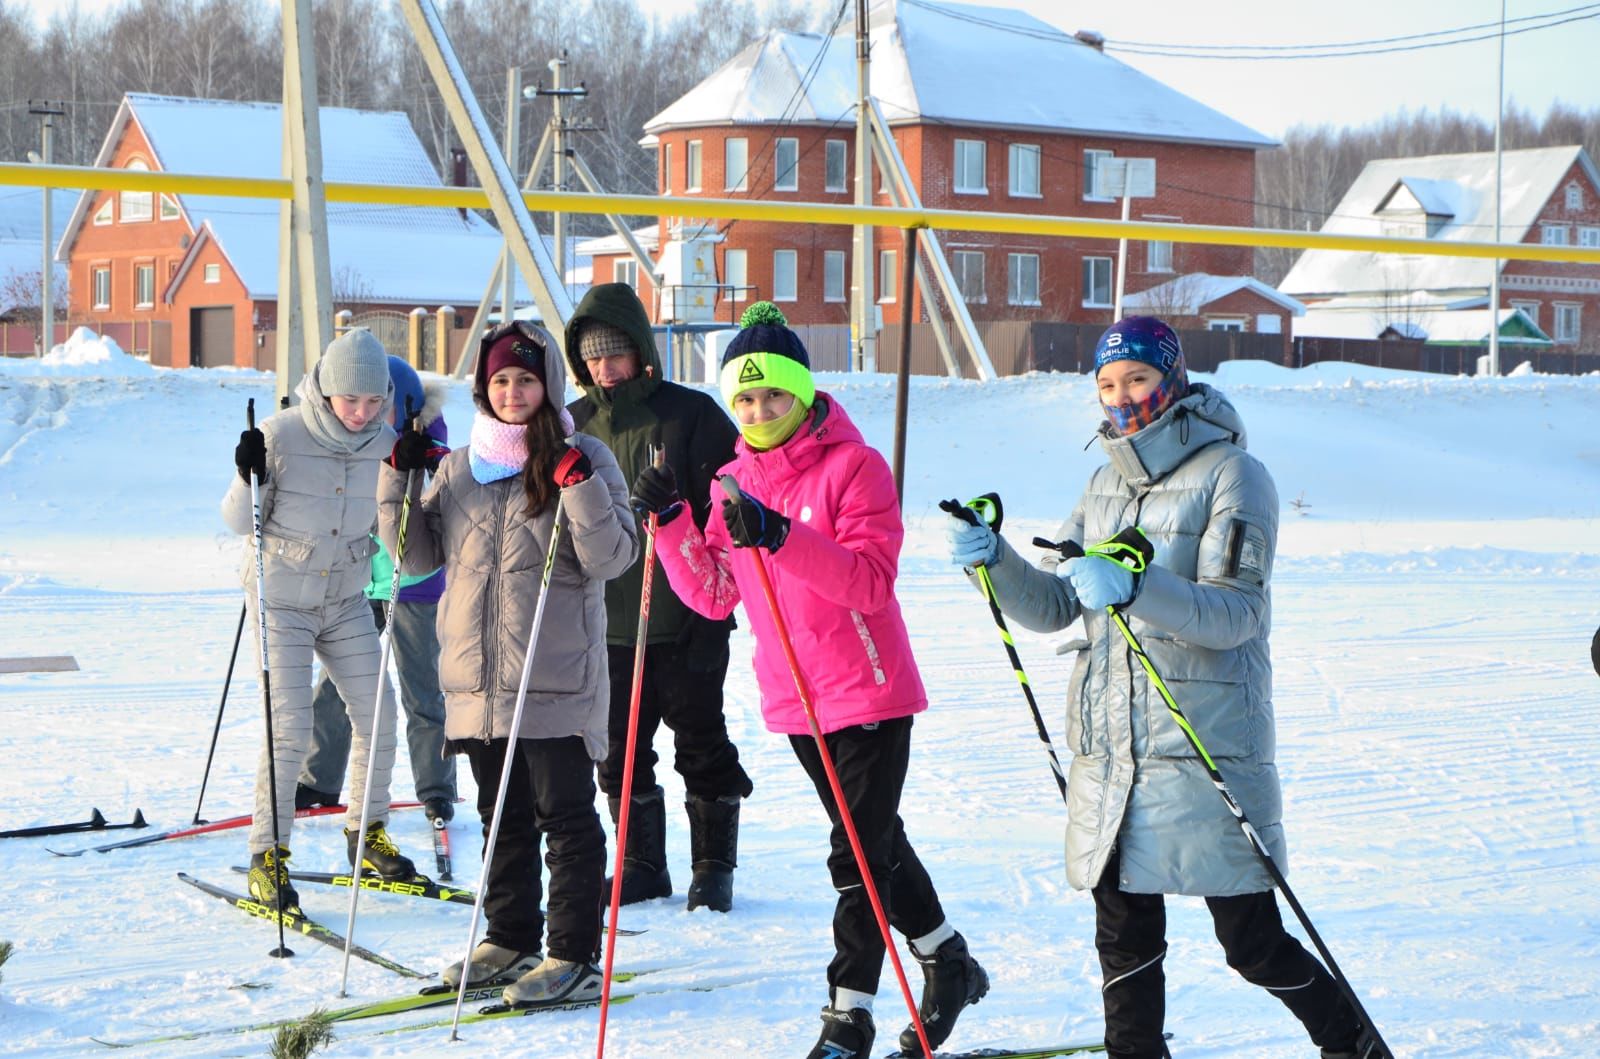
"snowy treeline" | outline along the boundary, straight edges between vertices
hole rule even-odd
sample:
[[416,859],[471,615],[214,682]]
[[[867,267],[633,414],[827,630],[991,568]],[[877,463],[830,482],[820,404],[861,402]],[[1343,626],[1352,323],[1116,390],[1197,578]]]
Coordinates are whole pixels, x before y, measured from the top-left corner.
[[[604,186],[621,191],[654,192],[653,157],[636,146],[643,121],[672,102],[767,28],[808,29],[818,9],[803,0],[700,0],[685,14],[663,19],[637,0],[437,0],[451,39],[481,105],[497,131],[505,113],[506,67],[521,66],[523,85],[552,81],[546,63],[567,51],[567,83],[584,82],[590,95],[568,107],[572,121],[600,126],[577,137],[577,147]],[[59,4],[41,29],[21,5],[0,0],[0,158],[18,162],[39,145],[39,119],[28,114],[28,99],[64,100],[66,115],[56,121],[54,160],[64,164],[91,164],[123,92],[136,91],[221,99],[274,101],[281,98],[282,48],[279,4],[250,0],[127,0],[99,14],[75,4]],[[396,4],[383,0],[319,0],[314,6],[319,92],[323,105],[406,111],[447,179],[449,150],[455,141],[442,105]],[[520,158],[530,159],[551,111],[543,98],[523,104]]]

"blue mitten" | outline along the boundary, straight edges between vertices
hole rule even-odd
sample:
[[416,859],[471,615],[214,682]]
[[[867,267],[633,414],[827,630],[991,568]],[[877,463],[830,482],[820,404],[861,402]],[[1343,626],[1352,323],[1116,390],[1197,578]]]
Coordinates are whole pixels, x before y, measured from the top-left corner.
[[1109,606],[1119,606],[1130,601],[1134,592],[1134,575],[1120,564],[1111,560],[1094,556],[1085,556],[1066,560],[1058,569],[1058,575],[1067,578],[1081,606],[1086,609],[1103,610]]
[[952,564],[969,568],[992,564],[998,556],[998,537],[989,526],[980,522],[969,522],[952,514],[947,522],[946,533]]

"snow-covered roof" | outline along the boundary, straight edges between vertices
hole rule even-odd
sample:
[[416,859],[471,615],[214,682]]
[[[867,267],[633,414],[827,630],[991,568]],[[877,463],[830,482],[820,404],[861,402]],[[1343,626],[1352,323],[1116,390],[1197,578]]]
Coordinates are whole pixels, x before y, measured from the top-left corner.
[[[1448,218],[1428,236],[1435,241],[1493,241],[1495,160],[1492,152],[1474,153],[1374,160],[1366,164],[1320,231],[1326,234],[1381,235],[1394,219],[1397,193],[1404,192],[1427,214]],[[1491,268],[1484,259],[1313,249],[1303,252],[1278,288],[1287,293],[1301,296],[1379,290],[1441,290],[1488,288]],[[1590,181],[1589,194],[1600,193],[1600,175],[1582,146],[1567,146],[1502,152],[1501,240],[1515,243],[1525,237],[1574,164],[1579,165]]]
[[[579,254],[593,256],[627,253],[628,249],[621,236],[614,234],[591,238],[577,242],[576,248]],[[655,251],[659,244],[659,224],[653,224],[630,230],[631,234],[645,251]]]
[[[1464,344],[1487,343],[1492,318],[1488,308],[1447,308],[1443,303],[1401,299],[1392,303],[1361,302],[1321,303],[1310,307],[1293,324],[1294,337],[1375,339],[1386,333],[1437,344]],[[1553,344],[1548,335],[1519,308],[1502,308],[1497,315],[1502,342],[1526,345],[1547,346]]]
[[[464,217],[455,209],[329,202],[327,216],[331,273],[358,287],[371,302],[476,303],[503,244],[498,231],[471,210]],[[179,173],[272,178],[281,175],[281,106],[276,103],[246,103],[129,93],[125,96],[94,164],[107,166],[128,123],[137,123],[154,155],[152,168]],[[403,112],[376,112],[327,107],[319,110],[325,181],[440,187],[439,175]],[[279,201],[187,194],[175,196],[193,230],[207,223],[253,299],[271,299],[277,295]],[[84,222],[94,193],[82,195],[60,247],[63,254]]]
[[[1275,141],[1140,72],[1066,32],[1019,10],[924,0],[875,0],[870,10],[871,90],[891,123],[925,122],[1101,134],[1121,138],[1222,144],[1258,148],[1274,147]],[[853,30],[847,24],[833,34],[770,32],[746,48],[643,126],[652,136],[674,127],[771,123],[832,125],[850,118],[857,98]]]
[[1192,273],[1176,277],[1162,284],[1124,297],[1123,306],[1129,309],[1161,310],[1190,315],[1198,314],[1206,305],[1214,303],[1240,290],[1248,290],[1298,316],[1306,310],[1303,303],[1252,277],[1244,276],[1221,276],[1204,273]]

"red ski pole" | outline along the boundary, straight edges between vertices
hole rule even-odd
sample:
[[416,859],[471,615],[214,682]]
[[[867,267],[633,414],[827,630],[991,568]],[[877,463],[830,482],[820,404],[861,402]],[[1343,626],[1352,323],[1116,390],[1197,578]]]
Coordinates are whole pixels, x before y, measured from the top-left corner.
[[[890,960],[925,1057],[935,1054],[929,1044],[917,1004],[913,997],[880,899],[818,719],[760,550],[751,548],[751,556],[788,666],[792,676],[831,788],[836,805]],[[744,496],[732,475],[724,475],[720,480],[725,492],[737,503]]]
[[[634,656],[620,804],[617,823],[617,842],[607,922],[612,926],[606,936],[597,1054],[597,1059],[603,1059],[604,1054],[613,969],[614,954],[623,879],[624,862],[635,758],[635,745],[641,701],[650,606],[652,591],[656,533],[659,526],[659,514],[651,511],[645,522],[646,537],[643,558],[643,574],[639,619]],[[653,445],[653,463],[658,467],[664,465],[664,449]]]

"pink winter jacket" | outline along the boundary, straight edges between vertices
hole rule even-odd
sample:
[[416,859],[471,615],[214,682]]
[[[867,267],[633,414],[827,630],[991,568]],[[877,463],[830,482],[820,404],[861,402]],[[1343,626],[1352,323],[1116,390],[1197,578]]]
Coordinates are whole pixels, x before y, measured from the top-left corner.
[[[920,713],[928,705],[894,589],[903,531],[891,470],[831,397],[818,392],[811,415],[793,438],[773,451],[753,452],[741,438],[734,458],[718,474],[733,474],[744,492],[791,519],[789,535],[775,555],[761,551],[823,732]],[[703,538],[693,519],[679,516],[658,531],[658,554],[675,594],[700,614],[716,620],[727,616],[742,597],[756,644],[754,663],[766,727],[781,734],[807,734],[810,730],[754,566],[753,549],[733,547],[719,512],[712,513]]]

